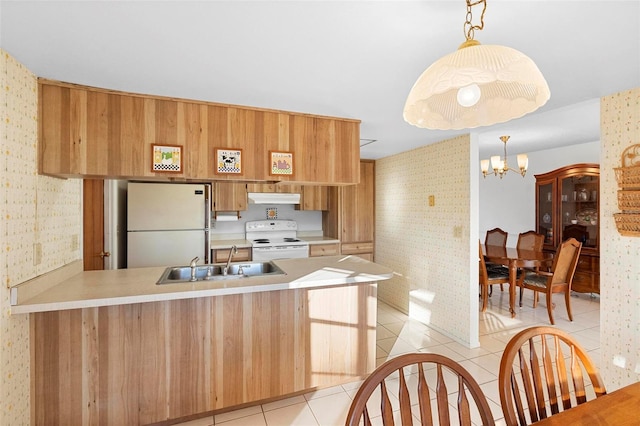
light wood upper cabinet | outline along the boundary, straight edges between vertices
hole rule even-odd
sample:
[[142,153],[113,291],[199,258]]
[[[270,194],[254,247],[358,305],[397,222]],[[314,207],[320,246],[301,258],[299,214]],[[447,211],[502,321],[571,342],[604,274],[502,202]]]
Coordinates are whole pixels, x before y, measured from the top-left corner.
[[300,204],[295,206],[297,210],[328,210],[329,206],[328,201],[328,188],[324,186],[307,185],[303,185],[301,195]]
[[[359,121],[237,106],[119,92],[40,79],[39,84],[39,173],[63,177],[123,178],[153,180],[200,180],[271,181],[333,185],[346,185],[358,182],[359,140]],[[182,173],[158,173],[151,170],[152,144],[182,145]],[[215,148],[242,149],[243,175],[215,174]],[[295,173],[291,176],[270,176],[269,151],[293,152]]]
[[287,184],[261,183],[251,183],[247,185],[247,192],[256,193],[302,193],[302,185],[294,184]]
[[334,187],[328,188],[328,208],[323,213],[323,229],[326,236],[341,239],[341,253],[357,255],[369,260],[373,260],[374,251],[375,201],[375,162],[371,160],[361,160],[359,169],[360,181],[357,185]]
[[247,210],[248,201],[247,200],[247,191],[245,183],[229,182],[214,182],[213,187],[213,202],[212,211],[243,211]]
[[374,162],[363,160],[360,164],[360,183],[357,185],[345,186],[340,188],[342,192],[341,197],[342,224],[341,229],[341,243],[371,242],[374,238],[374,202],[375,188],[374,183],[375,175]]

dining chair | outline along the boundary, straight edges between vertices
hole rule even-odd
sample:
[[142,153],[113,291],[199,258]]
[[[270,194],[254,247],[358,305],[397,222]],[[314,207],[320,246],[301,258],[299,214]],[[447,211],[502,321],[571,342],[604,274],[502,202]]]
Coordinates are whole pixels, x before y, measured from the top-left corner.
[[499,228],[494,228],[486,232],[485,241],[485,245],[490,245],[507,247],[506,246],[508,235],[508,233]]
[[538,299],[538,293],[544,293],[546,297],[547,310],[551,324],[554,325],[552,295],[555,293],[564,293],[565,302],[569,320],[573,320],[572,316],[570,298],[571,285],[581,251],[582,244],[572,237],[559,245],[553,258],[553,263],[550,271],[524,271],[518,279],[517,284],[520,288],[520,306],[522,306],[522,297],[524,289],[529,289],[534,291],[534,297],[533,308],[537,307]]
[[[501,246],[506,248],[506,245],[508,237],[508,233],[499,228],[494,228],[486,232],[485,239],[485,245]],[[507,269],[503,266],[505,265],[495,264],[491,262],[486,262],[487,270],[498,270]],[[492,293],[492,286],[489,287],[489,295],[493,294]],[[502,284],[499,285],[502,292],[504,288]]]
[[[469,426],[473,424],[494,425],[495,423],[486,398],[479,385],[469,372],[458,363],[447,357],[431,353],[409,353],[388,360],[373,371],[363,382],[353,399],[345,422],[345,426],[372,425],[372,419],[381,416],[381,421],[375,422],[386,426],[397,424],[407,425],[416,424],[430,425],[435,424],[445,425],[454,424]],[[456,401],[458,418],[451,420],[450,413],[454,408],[448,401]]]
[[[530,230],[519,234],[518,237],[516,248],[520,250],[526,250],[541,251],[543,248],[545,236],[534,231]],[[522,274],[522,269],[518,268],[518,274]],[[522,295],[522,288],[520,288],[520,292]],[[538,271],[538,268],[534,269]]]
[[522,330],[510,339],[505,348],[501,358],[498,380],[499,394],[505,422],[507,426],[521,426],[528,425],[583,403],[590,399],[606,394],[605,386],[593,362],[587,353],[574,338],[565,331],[549,326],[538,326]]
[[480,294],[482,301],[482,306],[481,311],[485,312],[487,308],[489,289],[494,284],[500,284],[509,283],[509,272],[507,268],[502,268],[489,271],[486,266],[486,262],[482,251],[482,247],[479,241],[479,276]]
[[544,235],[537,233],[532,230],[518,234],[516,249],[527,250],[540,251],[543,249],[544,241]]

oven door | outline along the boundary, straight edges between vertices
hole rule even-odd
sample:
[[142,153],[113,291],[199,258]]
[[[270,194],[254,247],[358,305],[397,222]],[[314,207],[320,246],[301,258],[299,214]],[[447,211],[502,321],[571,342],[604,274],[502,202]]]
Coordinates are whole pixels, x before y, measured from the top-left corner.
[[305,258],[309,257],[309,250],[307,245],[298,245],[294,246],[271,246],[267,247],[263,246],[252,248],[252,261],[268,261],[277,259],[294,258]]

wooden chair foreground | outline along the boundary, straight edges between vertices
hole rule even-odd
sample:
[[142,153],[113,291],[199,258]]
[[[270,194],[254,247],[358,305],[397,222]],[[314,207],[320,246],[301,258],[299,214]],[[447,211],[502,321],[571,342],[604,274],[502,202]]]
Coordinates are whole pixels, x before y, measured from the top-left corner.
[[591,358],[575,339],[562,330],[548,326],[540,326],[526,329],[518,333],[507,343],[501,359],[498,382],[499,392],[505,423],[509,426],[524,426],[548,417],[587,401],[587,392],[598,397],[606,393],[605,386]]
[[[464,426],[470,426],[474,417],[474,424],[491,425],[495,424],[486,398],[478,384],[468,371],[456,362],[442,355],[427,353],[410,353],[393,358],[381,365],[362,383],[351,404],[345,424],[346,426],[371,425],[371,417],[381,416],[383,425],[387,426],[397,424],[412,425],[416,416],[420,417],[415,424],[429,425],[438,424],[442,425],[457,424]],[[448,397],[447,383],[457,387],[456,395],[458,419],[450,421],[450,407]],[[399,418],[394,419],[394,405],[399,405]],[[419,409],[413,414],[410,406],[419,404]],[[432,397],[437,401],[432,408]]]

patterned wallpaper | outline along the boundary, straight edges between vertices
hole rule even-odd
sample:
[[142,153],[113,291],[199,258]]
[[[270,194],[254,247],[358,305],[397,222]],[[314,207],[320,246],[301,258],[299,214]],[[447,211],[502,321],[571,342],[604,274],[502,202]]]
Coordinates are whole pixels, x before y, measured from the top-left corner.
[[[477,323],[472,326],[470,299],[470,224],[470,143],[469,134],[396,155],[376,160],[376,262],[391,268],[397,273],[392,279],[378,284],[378,293],[381,300],[406,312],[412,317],[431,325],[466,343],[477,341]],[[435,206],[429,207],[429,195],[435,196]],[[451,306],[456,306],[456,315],[451,315]],[[447,165],[446,173],[441,172],[442,163]],[[454,237],[454,230],[456,226],[460,237]],[[477,283],[474,283],[473,292],[477,292]]]
[[[601,221],[601,249],[600,260],[601,278],[600,339],[602,374],[608,391],[640,380],[640,237],[627,237],[619,235],[614,221],[613,214],[620,211],[617,207],[617,184],[613,168],[621,166],[621,154],[629,145],[640,144],[640,88],[601,98]],[[625,361],[624,365],[620,362],[623,357]],[[619,361],[614,364],[614,357]]]
[[[2,247],[0,274],[0,425],[26,425],[30,423],[29,390],[29,324],[27,315],[10,315],[9,286],[13,286],[81,258],[82,213],[81,208],[81,181],[58,179],[37,175],[37,79],[31,72],[4,51],[0,49],[0,86],[3,94],[0,102],[2,161],[0,172],[1,191],[0,212],[2,218],[0,231]],[[40,259],[36,259],[36,248],[39,243],[41,254]]]

